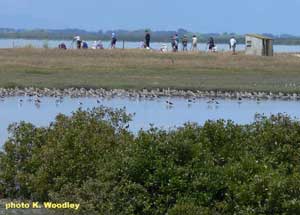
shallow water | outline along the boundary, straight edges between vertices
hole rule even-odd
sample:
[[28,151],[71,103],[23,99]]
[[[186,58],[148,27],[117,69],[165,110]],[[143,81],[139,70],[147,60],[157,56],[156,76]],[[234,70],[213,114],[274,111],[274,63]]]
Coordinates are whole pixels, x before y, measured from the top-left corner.
[[[56,115],[60,113],[69,115],[74,111],[80,108],[84,109],[91,108],[103,105],[108,107],[119,108],[126,107],[127,112],[136,114],[130,125],[130,130],[136,132],[141,129],[148,129],[150,124],[167,129],[177,127],[182,125],[186,122],[196,122],[202,125],[206,120],[230,119],[239,124],[245,124],[253,122],[256,113],[264,114],[268,116],[272,114],[282,113],[286,113],[293,117],[300,117],[300,101],[263,101],[259,103],[254,100],[244,100],[240,102],[236,100],[218,100],[219,104],[213,103],[208,103],[210,99],[198,99],[193,103],[189,103],[185,98],[162,98],[155,100],[132,100],[125,98],[102,99],[92,98],[64,98],[63,102],[59,104],[56,103],[56,99],[47,97],[41,99],[41,104],[37,107],[33,101],[29,101],[29,97],[9,97],[0,102],[0,145],[2,145],[8,137],[7,128],[9,124],[22,121],[30,122],[38,126],[47,126],[50,122],[54,120]],[[172,106],[166,104],[166,100],[170,101],[175,104]],[[98,105],[97,100],[101,101]],[[19,102],[22,98],[23,102]]]
[[[37,40],[17,39],[0,39],[0,48],[5,48],[24,47],[29,46],[29,45],[37,48],[41,48],[46,44],[47,44],[49,48],[54,48],[58,47],[58,44],[62,43],[62,42],[66,44],[67,48],[75,48],[75,44],[72,44],[72,41],[68,40]],[[300,46],[298,45],[274,45],[274,51],[277,52],[300,52]],[[129,49],[136,48],[140,48],[141,46],[141,42],[131,42],[125,41],[125,48]],[[171,50],[171,46],[170,42],[166,42],[166,43],[151,43],[151,47],[154,49],[160,49],[163,44],[165,44],[168,46],[168,50]],[[228,51],[229,47],[228,44],[217,44],[218,50],[221,51]],[[206,44],[202,43],[198,43],[198,48],[203,51],[207,49],[207,48]],[[245,45],[244,44],[240,44],[237,46],[237,50],[240,51],[245,49]],[[103,41],[104,48],[109,48],[110,46],[110,42],[108,41]],[[117,48],[122,48],[123,46],[123,42],[118,40],[117,44]],[[87,41],[90,48],[92,46],[94,42],[94,41]]]

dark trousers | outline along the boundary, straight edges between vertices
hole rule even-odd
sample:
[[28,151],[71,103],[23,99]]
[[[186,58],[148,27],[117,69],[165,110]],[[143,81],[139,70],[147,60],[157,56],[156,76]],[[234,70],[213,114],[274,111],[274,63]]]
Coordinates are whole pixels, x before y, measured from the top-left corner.
[[150,47],[150,40],[146,40],[146,47]]
[[77,43],[77,48],[80,49],[81,47],[81,45],[82,41],[78,40]]

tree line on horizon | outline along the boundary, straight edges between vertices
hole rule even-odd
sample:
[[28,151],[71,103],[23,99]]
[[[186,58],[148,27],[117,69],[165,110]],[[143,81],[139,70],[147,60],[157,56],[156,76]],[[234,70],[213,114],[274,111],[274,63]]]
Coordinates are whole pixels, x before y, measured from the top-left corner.
[[[75,35],[79,35],[85,40],[110,40],[112,32],[116,33],[118,40],[122,40],[136,42],[143,41],[145,32],[145,29],[129,31],[130,30],[109,30],[105,31],[101,30],[97,31],[88,31],[80,29],[61,29],[57,30],[43,29],[34,29],[30,30],[22,29],[4,28],[0,28],[0,39],[38,39],[61,40],[71,40]],[[223,32],[225,33],[199,33],[191,32],[182,28],[175,31],[151,31],[151,42],[170,42],[172,36],[176,33],[181,37],[184,35],[191,37],[196,34],[199,38],[199,42],[206,43],[209,37],[213,37],[217,43],[228,43],[228,41],[233,35],[237,39],[238,43],[244,43],[244,35],[240,34]],[[300,45],[300,37],[287,34],[275,35],[266,33],[262,35],[270,37],[275,39],[275,44],[296,45]]]

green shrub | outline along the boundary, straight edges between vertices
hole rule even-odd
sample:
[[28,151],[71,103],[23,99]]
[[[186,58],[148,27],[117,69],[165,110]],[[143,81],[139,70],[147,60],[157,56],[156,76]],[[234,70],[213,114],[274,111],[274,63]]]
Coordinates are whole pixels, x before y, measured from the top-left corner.
[[[258,116],[255,122],[249,125],[237,125],[230,121],[208,121],[202,126],[187,124],[177,130],[167,131],[154,128],[140,132],[135,136],[126,130],[131,118],[122,110],[102,108],[86,111],[78,110],[69,117],[60,114],[49,127],[39,128],[24,122],[10,126],[11,138],[5,143],[4,152],[0,154],[0,192],[7,198],[23,198],[38,201],[69,201],[81,204],[80,214],[99,214],[116,215],[120,214],[167,215],[185,214],[189,215],[210,214],[300,214],[300,172],[300,123],[284,115],[273,116],[269,118]],[[74,212],[66,211],[65,214]]]
[[215,213],[207,208],[201,207],[194,204],[190,202],[185,202],[187,203],[180,203],[176,204],[173,208],[169,210],[168,215],[210,215]]

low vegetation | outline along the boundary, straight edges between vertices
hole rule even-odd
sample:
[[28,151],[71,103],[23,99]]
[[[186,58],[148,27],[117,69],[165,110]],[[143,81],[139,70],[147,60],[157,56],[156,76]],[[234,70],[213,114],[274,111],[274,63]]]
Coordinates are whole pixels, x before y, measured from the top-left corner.
[[273,57],[265,57],[245,56],[243,52],[234,57],[229,53],[162,53],[139,50],[59,50],[26,48],[28,49],[0,49],[0,87],[14,87],[65,88],[71,87],[104,88],[110,89],[115,88],[134,89],[173,88],[177,89],[238,91],[245,90],[249,91],[286,92],[300,92],[300,58],[289,54],[279,54]]
[[[4,198],[61,202],[68,201],[81,203],[79,214],[165,215],[230,214],[300,214],[299,160],[300,150],[300,123],[283,115],[278,115],[267,118],[258,115],[254,124],[238,125],[230,121],[208,121],[202,126],[187,123],[184,127],[168,131],[153,128],[148,131],[141,131],[135,137],[126,129],[131,117],[122,110],[111,110],[103,107],[87,111],[78,110],[72,116],[58,115],[50,126],[41,128],[25,123],[14,124],[10,128],[11,138],[4,144],[4,150],[0,156],[0,191]],[[67,211],[63,213],[74,214],[74,211]]]

